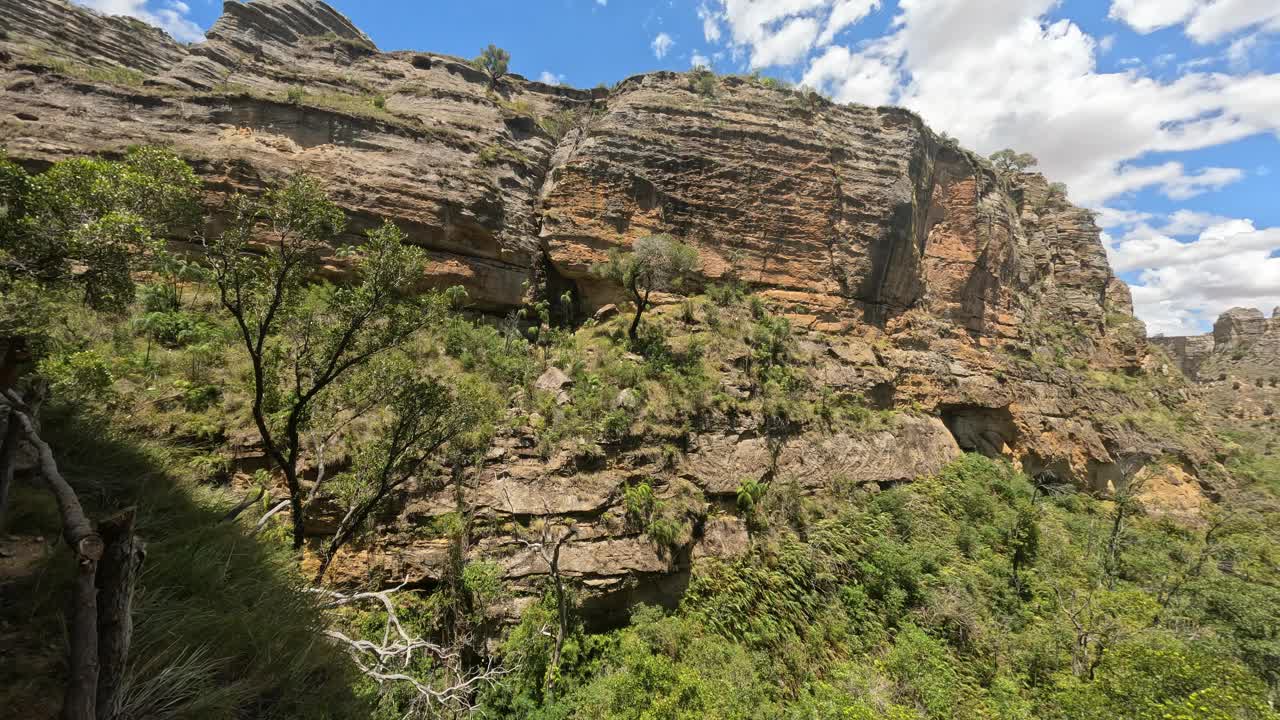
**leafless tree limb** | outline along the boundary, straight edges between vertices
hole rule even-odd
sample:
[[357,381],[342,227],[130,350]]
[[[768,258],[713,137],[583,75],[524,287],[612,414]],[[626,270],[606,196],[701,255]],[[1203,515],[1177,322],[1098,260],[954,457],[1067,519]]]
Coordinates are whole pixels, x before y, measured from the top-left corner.
[[[565,637],[569,623],[569,601],[559,566],[561,547],[577,535],[577,526],[569,525],[563,534],[553,537],[552,532],[553,524],[545,521],[540,528],[540,539],[535,542],[522,537],[515,532],[515,539],[527,548],[533,550],[545,563],[551,577],[557,604],[558,622],[550,665],[553,669],[558,668]],[[512,517],[516,515],[515,509],[507,491],[503,487],[503,493]],[[548,674],[547,685],[548,692],[553,689],[557,673]],[[549,505],[543,497],[544,508],[547,518],[552,515]]]
[[[348,594],[326,588],[313,588],[309,591],[326,597],[323,607],[333,608],[371,601],[381,604],[387,618],[380,641],[353,638],[338,630],[330,629],[324,632],[325,636],[347,648],[348,653],[364,675],[379,683],[403,683],[412,687],[417,695],[410,712],[425,712],[437,707],[465,714],[473,709],[473,697],[481,687],[493,684],[512,670],[491,658],[480,668],[466,668],[460,652],[421,638],[415,637],[406,630],[398,617],[392,595],[402,589],[405,583],[382,591],[367,591]],[[433,683],[411,674],[409,670],[415,655],[430,657],[447,671],[445,684]]]
[[290,500],[286,499],[279,502],[264,514],[257,522],[251,534],[256,534],[262,531],[265,527],[270,518],[286,509],[290,506]]

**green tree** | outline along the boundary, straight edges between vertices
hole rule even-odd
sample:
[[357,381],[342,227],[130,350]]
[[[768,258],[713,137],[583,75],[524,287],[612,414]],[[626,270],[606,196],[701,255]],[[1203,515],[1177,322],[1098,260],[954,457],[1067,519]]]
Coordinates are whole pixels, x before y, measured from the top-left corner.
[[1028,153],[1019,153],[1010,148],[1006,148],[991,154],[989,159],[998,171],[1003,174],[1007,174],[1025,171],[1029,168],[1037,165],[1038,161],[1034,156]]
[[288,488],[295,548],[301,548],[305,523],[302,489],[298,472],[303,436],[319,397],[343,376],[386,351],[398,347],[416,331],[437,318],[445,300],[437,293],[419,294],[414,291],[424,262],[421,251],[406,244],[402,232],[389,222],[369,232],[366,244],[341,251],[352,264],[355,282],[336,286],[310,282],[315,254],[337,237],[345,225],[342,211],[330,201],[318,181],[302,174],[256,198],[233,197],[228,227],[208,248],[221,303],[233,319],[252,366],[253,391],[252,414],[266,453],[279,468]]
[[597,266],[595,270],[599,276],[621,284],[632,296],[635,302],[635,313],[627,334],[633,343],[638,339],[638,329],[643,313],[647,309],[652,291],[667,292],[680,289],[697,268],[698,256],[695,249],[667,235],[655,235],[636,240],[631,253],[612,252],[608,262]]
[[[339,495],[344,511],[337,528],[324,549],[314,582],[320,583],[337,552],[360,532],[388,497],[411,479],[422,475],[446,444],[494,416],[498,402],[484,387],[473,383],[463,383],[451,388],[435,377],[414,377],[412,371],[403,370],[385,379],[384,387],[394,388],[390,398],[390,418],[376,427],[370,440],[355,451],[351,470],[339,481]],[[362,381],[356,395],[380,392]]]
[[141,147],[130,149],[122,161],[82,158],[60,161],[42,174],[31,178],[17,165],[0,156],[0,281],[5,286],[24,277],[45,286],[74,285],[82,291],[84,301],[94,309],[120,311],[134,298],[134,286],[131,274],[140,259],[155,251],[162,236],[195,220],[199,183],[188,165],[167,149]]
[[507,74],[510,57],[509,52],[490,43],[473,62],[475,66],[487,74],[490,80],[490,84],[495,87],[501,79]]

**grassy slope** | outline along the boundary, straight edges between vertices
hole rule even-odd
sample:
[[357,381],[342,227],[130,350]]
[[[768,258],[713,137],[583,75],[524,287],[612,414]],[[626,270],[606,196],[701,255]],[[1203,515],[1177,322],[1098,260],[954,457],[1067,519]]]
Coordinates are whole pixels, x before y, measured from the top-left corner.
[[[554,693],[545,692],[548,607],[536,605],[504,641],[509,658],[520,656],[519,671],[480,699],[485,717],[598,718],[909,718],[1268,717],[1264,704],[1277,691],[1280,542],[1267,484],[1276,482],[1270,465],[1258,465],[1257,494],[1231,499],[1232,520],[1207,544],[1203,532],[1140,517],[1120,536],[1121,560],[1109,575],[1103,561],[1112,504],[1073,494],[1045,497],[1006,467],[968,456],[941,476],[883,493],[808,501],[780,482],[767,489],[750,520],[758,530],[753,554],[737,563],[702,563],[679,613],[638,610],[630,627],[603,635],[572,634]],[[147,346],[136,323],[70,311],[68,351],[92,350],[112,373],[111,391],[85,403],[110,406],[110,413],[82,415],[54,406],[44,429],[66,472],[95,514],[137,503],[149,552],[138,609],[137,658],[144,678],[191,677],[189,715],[209,717],[401,717],[404,696],[388,693],[368,712],[363,700],[376,695],[315,632],[322,618],[299,588],[294,561],[271,536],[256,539],[217,519],[236,498],[205,482],[225,465],[227,436],[244,432],[243,364],[225,340],[206,353],[185,342]],[[593,444],[609,434],[633,433],[658,444],[679,435],[704,412],[771,413],[793,421],[867,429],[878,421],[853,398],[825,398],[777,320],[742,297],[720,297],[670,309],[646,323],[664,331],[648,337],[642,363],[627,355],[620,339],[625,318],[549,338],[546,348],[461,319],[423,339],[414,350],[428,368],[454,373],[465,370],[501,386],[519,385],[544,450]],[[59,662],[62,607],[69,557],[60,547],[44,571],[19,586],[0,612],[20,633],[26,657]],[[57,516],[42,489],[19,485],[13,530],[56,537]],[[17,708],[56,691],[61,678],[13,666],[0,669],[6,701]],[[577,380],[568,408],[528,387],[547,361],[563,367]],[[1030,517],[1038,541],[1013,582],[1020,519]],[[208,292],[184,300],[189,320],[220,326]],[[636,388],[644,403],[635,413],[616,413],[612,403],[623,388]],[[723,379],[759,385],[758,396],[744,401],[721,392]],[[424,632],[436,629],[437,613],[414,614]],[[377,627],[378,616],[345,617],[352,626]]]

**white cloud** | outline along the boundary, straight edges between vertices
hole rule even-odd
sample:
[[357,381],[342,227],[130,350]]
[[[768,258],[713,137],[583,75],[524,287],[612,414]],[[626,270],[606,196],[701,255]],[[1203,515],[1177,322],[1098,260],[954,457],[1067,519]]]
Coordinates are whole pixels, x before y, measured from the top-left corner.
[[752,68],[758,68],[776,65],[791,65],[804,58],[814,44],[820,29],[817,20],[802,17],[789,19],[775,32],[769,33],[754,45],[750,63]]
[[710,68],[712,63],[711,59],[696,51],[691,55],[691,67],[698,68],[696,67]]
[[555,74],[549,71],[543,70],[539,77],[539,81],[545,84],[557,86],[565,83],[565,76]]
[[666,55],[675,43],[674,40],[667,32],[661,32],[651,41],[651,48],[656,58],[661,59]]
[[832,46],[811,62],[801,81],[802,85],[827,89],[837,102],[854,102],[869,105],[881,105],[890,103],[899,80],[896,58],[881,46],[873,45],[868,48],[856,53],[843,46]]
[[1227,185],[1238,181],[1244,177],[1244,171],[1235,168],[1207,167],[1193,174],[1180,174],[1162,185],[1162,191],[1167,197],[1177,200],[1184,200],[1209,191],[1220,189]]
[[[1194,241],[1180,242],[1164,232],[1141,225],[1119,239],[1108,239],[1107,248],[1112,266],[1118,272],[1139,271],[1137,283],[1131,285],[1136,312],[1147,324],[1149,332],[1175,335],[1200,333],[1220,313],[1232,307],[1252,307],[1269,308],[1280,305],[1280,258],[1271,256],[1280,246],[1280,228],[1257,229],[1251,220],[1212,218],[1218,221],[1205,227]],[[1184,221],[1194,224],[1208,219],[1184,217]]]
[[719,16],[705,4],[701,4],[697,10],[697,16],[702,21],[704,38],[707,42],[712,43],[719,42],[721,35],[721,31],[719,21]]
[[1228,222],[1230,218],[1210,213],[1199,212],[1186,209],[1179,209],[1170,215],[1167,223],[1158,230],[1162,233],[1177,236],[1185,236],[1197,234],[1212,226]]
[[607,6],[607,0],[595,0],[596,4],[599,6]]
[[838,0],[833,8],[822,33],[818,40],[820,47],[830,44],[839,33],[846,28],[857,23],[880,6],[879,0]]
[[1103,206],[1095,209],[1095,219],[1100,228],[1111,228],[1132,225],[1149,220],[1153,217],[1151,213],[1133,210],[1112,208]]
[[1186,21],[1194,13],[1199,0],[1114,0],[1109,11],[1109,17],[1126,23],[1136,31],[1142,33],[1148,33],[1158,29]]
[[147,0],[74,0],[79,4],[107,15],[120,15],[133,17],[163,29],[178,41],[190,43],[203,42],[205,37],[202,29],[188,17],[190,10],[189,6],[180,0],[170,0],[157,7],[149,8]]
[[1186,35],[1201,43],[1213,42],[1238,31],[1253,27],[1268,31],[1280,31],[1280,4],[1272,0],[1114,0],[1109,11],[1110,17],[1123,21],[1140,33],[1147,33],[1161,28],[1183,23]]

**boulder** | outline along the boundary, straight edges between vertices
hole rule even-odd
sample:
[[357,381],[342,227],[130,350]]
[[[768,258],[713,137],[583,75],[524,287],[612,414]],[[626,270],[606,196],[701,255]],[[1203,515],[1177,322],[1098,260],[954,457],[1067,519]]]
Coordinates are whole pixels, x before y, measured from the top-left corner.
[[536,389],[551,392],[557,392],[573,384],[573,380],[559,368],[551,366],[536,380],[534,385]]

